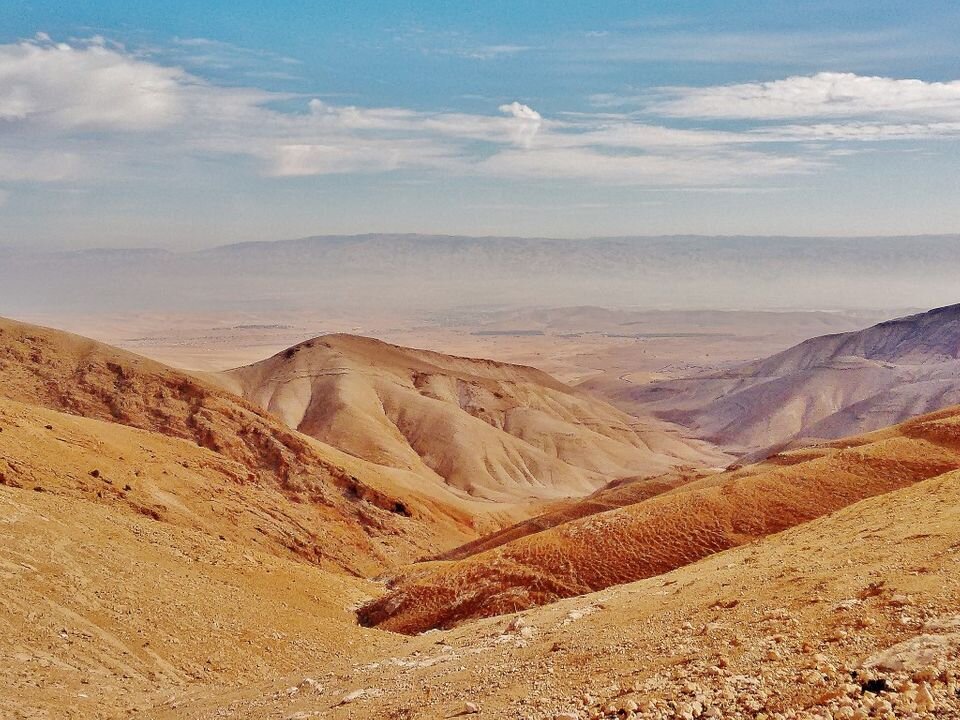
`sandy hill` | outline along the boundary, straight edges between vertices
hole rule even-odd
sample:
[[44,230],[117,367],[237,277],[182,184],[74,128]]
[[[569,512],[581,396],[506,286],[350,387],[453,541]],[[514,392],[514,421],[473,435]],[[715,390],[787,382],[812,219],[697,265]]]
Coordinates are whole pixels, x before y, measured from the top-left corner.
[[[141,512],[195,526],[205,524],[214,536],[244,527],[269,539],[274,548],[320,564],[363,575],[390,566],[400,557],[413,558],[475,534],[472,508],[441,488],[420,492],[415,475],[373,466],[293,430],[269,414],[203,380],[79,336],[0,319],[0,398],[22,405],[23,412],[45,408],[70,414],[48,422],[50,430],[22,438],[11,429],[0,436],[0,443],[8,444],[6,481],[29,487],[33,480],[23,476],[26,456],[44,459],[68,458],[71,447],[85,448],[88,455],[65,464],[71,472],[50,472],[58,486],[102,499],[118,494]],[[157,490],[124,494],[124,485],[139,486],[147,477]],[[181,480],[165,476],[177,463],[193,472]],[[66,426],[77,429],[83,438],[72,442],[60,436]],[[120,466],[107,468],[107,448],[114,448]],[[142,447],[149,443],[155,447],[145,456]],[[201,449],[205,453],[193,463],[189,460]],[[97,461],[98,448],[104,448],[104,460]],[[218,509],[196,505],[202,499]],[[132,427],[145,432],[131,436]]]
[[618,389],[613,401],[621,406],[643,414],[651,413],[691,428],[696,434],[739,453],[761,454],[783,447],[792,442],[843,437],[884,427],[913,416],[960,402],[960,305],[954,305],[882,323],[859,331],[816,337],[768,358],[718,372]]
[[436,560],[440,561],[461,559],[550,528],[591,515],[634,504],[671,490],[711,474],[701,469],[687,468],[678,468],[662,475],[650,477],[623,478],[615,481],[585,497],[556,502],[545,512],[442,553]]
[[[58,478],[82,457],[43,453],[30,471],[30,480],[48,491],[0,485],[0,619],[6,631],[0,635],[0,715],[5,717],[148,718],[328,718],[389,717],[429,720],[458,716],[472,702],[483,717],[545,720],[600,717],[675,718],[677,709],[711,717],[814,717],[860,710],[865,716],[934,718],[960,715],[955,669],[960,658],[960,471],[947,473],[861,501],[830,515],[656,576],[508,616],[465,623],[452,630],[410,637],[357,626],[350,608],[377,591],[373,585],[252,547],[238,534],[225,540],[61,490]],[[47,424],[76,441],[81,428],[101,423],[5,402],[0,435],[48,435]],[[106,463],[92,437],[88,459]],[[141,439],[149,434],[119,427],[120,433]],[[210,452],[196,447],[188,463]],[[943,429],[933,436],[946,443],[951,435]]]
[[778,456],[766,463],[701,479],[618,509],[567,522],[450,563],[441,564],[424,573],[408,573],[391,592],[360,611],[363,623],[401,632],[418,632],[431,628],[451,626],[468,619],[515,611],[673,570],[717,552],[738,546],[817,518],[865,498],[897,490],[960,468],[960,408],[956,407],[893,428],[819,448]]
[[329,335],[305,342],[258,363],[219,375],[225,386],[285,421],[290,427],[373,463],[419,475],[427,486],[446,486],[467,497],[513,502],[584,495],[618,477],[658,474],[680,464],[718,465],[730,459],[702,442],[687,440],[665,422],[641,422],[603,402],[574,390],[537,369],[411,349],[351,335]]

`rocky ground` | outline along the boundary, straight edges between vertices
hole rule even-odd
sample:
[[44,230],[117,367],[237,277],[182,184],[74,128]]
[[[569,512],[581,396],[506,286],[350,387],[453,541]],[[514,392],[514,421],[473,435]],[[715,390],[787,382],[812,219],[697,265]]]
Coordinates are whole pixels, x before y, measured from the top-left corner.
[[663,575],[518,614],[468,623],[456,629],[394,640],[353,660],[303,657],[301,670],[283,682],[211,696],[203,690],[154,712],[161,718],[448,718],[460,715],[535,720],[570,720],[574,718],[764,718],[781,720],[807,718],[960,718],[960,473],[950,473],[886,495],[865,500],[832,515]]

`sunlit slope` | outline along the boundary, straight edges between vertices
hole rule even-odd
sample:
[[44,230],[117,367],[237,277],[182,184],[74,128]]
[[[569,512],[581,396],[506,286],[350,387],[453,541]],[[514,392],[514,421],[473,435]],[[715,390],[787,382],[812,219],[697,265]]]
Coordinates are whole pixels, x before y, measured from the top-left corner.
[[532,368],[403,348],[367,338],[334,334],[308,341],[266,360],[221,375],[224,385],[286,421],[290,426],[370,462],[419,474],[427,484],[449,487],[466,496],[505,502],[585,495],[613,479],[641,474],[657,475],[678,464],[723,464],[730,459],[701,442],[684,439],[674,428],[658,421],[641,422],[594,398],[575,391],[546,374]]
[[[318,538],[304,554],[358,573],[392,565],[392,558],[411,558],[473,535],[472,510],[452,494],[433,491],[428,495],[418,492],[416,478],[404,472],[375,467],[293,430],[269,414],[208,382],[145,359],[74,335],[0,319],[0,397],[101,421],[100,426],[83,428],[90,438],[84,442],[95,456],[98,444],[120,435],[125,426],[183,441],[155,452],[168,463],[180,462],[182,453],[204,448],[211,463],[229,468],[227,484],[235,494],[250,491],[274,493],[283,506],[295,508],[302,526],[293,536],[312,535]],[[26,440],[22,451],[55,458],[60,447],[46,434],[36,439],[48,445],[31,449]],[[340,536],[353,538],[343,549],[333,539]],[[94,469],[96,459],[85,461]]]
[[[73,424],[83,420],[59,420],[50,413],[53,430],[36,429],[58,437],[63,452],[48,461],[10,456],[11,444],[2,444],[0,470],[6,481],[0,489],[0,664],[0,717],[96,718],[147,717],[148,707],[174,707],[201,688],[234,687],[267,681],[298,669],[306,657],[326,657],[339,651],[352,637],[368,646],[378,642],[371,632],[362,640],[349,608],[367,595],[365,583],[340,573],[331,573],[275,549],[278,544],[312,541],[295,520],[305,520],[303,510],[291,505],[287,517],[259,493],[205,486],[197,462],[216,463],[199,451],[181,454],[189,469],[147,457],[162,448],[133,430],[121,462],[113,454],[119,446],[110,441],[94,453],[79,446],[84,441]],[[1,437],[27,432],[24,417],[4,406]],[[161,485],[131,475],[133,467],[166,477]],[[62,480],[61,474],[83,475],[87,488],[70,487],[80,479]],[[87,475],[95,457],[100,478]],[[348,538],[328,537],[321,542],[343,544]],[[353,549],[362,564],[363,543]],[[219,528],[224,538],[209,534]],[[199,483],[187,489],[194,475]]]

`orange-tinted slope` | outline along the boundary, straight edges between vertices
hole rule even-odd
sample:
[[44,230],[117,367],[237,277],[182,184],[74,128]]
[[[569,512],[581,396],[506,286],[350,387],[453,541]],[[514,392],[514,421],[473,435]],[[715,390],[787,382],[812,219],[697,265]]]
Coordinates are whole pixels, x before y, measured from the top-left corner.
[[763,464],[701,480],[637,504],[570,522],[438,568],[427,575],[409,574],[410,579],[360,612],[361,622],[400,632],[416,632],[435,627],[448,627],[467,619],[509,612],[666,572],[722,550],[737,546],[819,517],[862,499],[894,490],[960,467],[960,408],[955,407],[873,434],[836,443],[821,456],[791,465]]
[[467,543],[442,554],[440,560],[456,560],[480,553],[518,539],[577,519],[641,502],[703,477],[709,473],[691,468],[679,468],[662,475],[651,478],[625,478],[614,482],[582,499],[562,501],[547,512]]
[[[419,494],[399,471],[392,475],[292,430],[266,412],[202,380],[138,356],[70,334],[0,319],[0,398],[102,421],[98,428],[85,427],[86,443],[95,448],[101,435],[123,425],[174,438],[207,450],[211,465],[222,466],[209,481],[212,492],[245,493],[247,488],[276,495],[276,507],[297,506],[297,512],[269,511],[297,517],[296,526],[286,528],[285,545],[308,544],[295,552],[312,561],[336,565],[352,572],[375,572],[402,558],[411,559],[458,538],[470,538],[469,515],[454,499]],[[18,450],[8,449],[8,459],[15,452],[58,452],[49,437],[40,437],[35,448],[27,442]],[[169,447],[167,459],[174,461],[181,448]],[[54,437],[61,422],[49,421]]]

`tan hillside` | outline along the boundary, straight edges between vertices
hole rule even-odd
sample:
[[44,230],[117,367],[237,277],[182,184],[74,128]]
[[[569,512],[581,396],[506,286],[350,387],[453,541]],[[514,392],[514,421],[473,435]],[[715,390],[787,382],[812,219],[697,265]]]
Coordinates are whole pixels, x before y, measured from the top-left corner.
[[862,499],[902,488],[960,467],[960,408],[953,408],[871,435],[847,440],[792,458],[789,454],[772,462],[702,479],[632,505],[562,524],[424,573],[412,573],[388,594],[361,610],[363,623],[401,632],[417,632],[436,627],[449,627],[468,619],[516,611],[670,571],[717,552],[770,535],[837,510]]
[[[212,496],[229,495],[240,505],[256,492],[271,497],[264,518],[287,517],[274,531],[276,542],[305,559],[363,574],[385,568],[400,558],[411,559],[475,534],[473,510],[454,495],[435,488],[428,495],[416,489],[416,478],[399,471],[385,471],[294,431],[266,413],[207,382],[143,358],[74,335],[0,319],[0,398],[37,405],[104,422],[96,427],[85,425],[75,430],[89,437],[73,444],[90,451],[67,475],[58,475],[64,483],[80,477],[91,488],[104,484],[86,473],[99,468],[97,447],[120,437],[117,458],[133,453],[123,447],[147,440],[131,440],[122,426],[145,430],[165,437],[141,436],[154,443],[173,438],[154,451],[155,464],[188,462],[184,456],[201,448],[207,451],[190,486],[200,488],[208,482]],[[65,446],[55,433],[68,420],[49,421],[55,431],[24,439],[15,452],[56,459]],[[150,506],[161,517],[176,517],[177,498],[154,498]],[[130,464],[117,473],[119,486],[137,483],[130,477],[136,470],[146,474],[150,458],[142,458],[143,468]],[[14,441],[8,433],[0,442]],[[16,471],[9,476],[18,483]]]
[[[276,491],[246,487],[229,476],[237,466],[201,449],[155,435],[47,411],[37,412],[0,400],[0,626],[0,718],[84,718],[145,717],[146,710],[200,689],[263,682],[298,669],[304,658],[337,653],[355,625],[350,607],[370,592],[363,581],[303,562],[298,553],[316,543],[329,545],[324,551],[337,560],[352,553],[357,572],[374,567],[363,531],[348,534],[329,522],[321,539],[309,537],[311,513],[299,504],[278,500]],[[289,543],[296,554],[277,553],[277,547]],[[375,646],[376,636],[363,641]]]
[[684,439],[675,429],[659,421],[641,422],[596,399],[576,391],[533,368],[403,348],[363,337],[331,335],[304,342],[264,361],[220,375],[223,385],[284,420],[289,426],[373,463],[416,473],[430,486],[448,486],[466,497],[511,502],[584,495],[619,477],[659,474],[678,464],[725,465],[730,459],[701,442]]
[[798,441],[838,438],[874,430],[960,402],[960,305],[954,305],[884,322],[862,330],[813,338],[775,355],[726,370],[618,389],[610,398],[618,406],[643,415],[652,414],[689,428],[695,434],[736,452],[761,456]]
[[[158,454],[165,443],[183,447],[189,470],[180,465],[180,483],[212,452],[144,432],[5,402],[0,427],[5,463],[48,434],[68,452],[41,451],[13,464],[35,486],[0,485],[0,620],[6,629],[0,638],[1,717],[327,718],[392,717],[431,720],[455,716],[471,701],[488,717],[551,719],[571,711],[578,718],[615,716],[605,708],[635,707],[637,718],[672,718],[676,707],[698,703],[729,716],[849,707],[871,709],[883,700],[909,718],[921,687],[941,715],[917,714],[925,720],[960,712],[953,669],[960,660],[960,552],[960,472],[951,472],[856,503],[836,513],[654,577],[506,617],[465,623],[453,630],[413,637],[357,627],[350,608],[377,591],[372,585],[261,550],[241,530],[223,540],[140,513],[131,501],[152,491],[149,478],[165,478],[159,465],[123,498],[85,496],[62,479],[71,473],[95,481],[84,468],[94,459],[113,476],[145,459],[132,454],[138,446]],[[882,435],[924,438],[917,454],[940,443],[960,447],[951,417]],[[113,443],[96,444],[103,428],[131,438],[120,463]],[[888,691],[865,691],[883,679]],[[184,493],[184,506],[203,504]],[[807,450],[804,457],[837,451]]]
[[[354,608],[382,593],[379,586],[343,573],[374,573],[409,556],[419,537],[399,523],[409,522],[435,538],[434,515],[395,513],[350,497],[326,516],[262,467],[252,481],[243,462],[246,444],[211,449],[185,438],[0,398],[0,622],[1,717],[100,718],[449,718],[474,702],[482,717],[545,720],[598,717],[673,718],[687,706],[731,717],[827,709],[892,707],[906,718],[921,704],[948,718],[960,711],[952,668],[960,661],[960,566],[960,472],[940,472],[958,466],[960,410],[947,411],[865,437],[786,453],[758,466],[696,480],[689,470],[655,479],[631,478],[612,483],[582,503],[589,511],[640,499],[619,509],[583,517],[462,560],[410,568],[398,589],[421,586],[434,566],[444,572],[576,526],[582,529],[568,544],[544,542],[590,573],[605,566],[621,572],[644,552],[629,536],[643,537],[666,558],[684,538],[711,538],[692,527],[675,531],[648,508],[686,496],[699,498],[693,519],[729,522],[758,541],[701,558],[661,575],[528,610],[522,616],[465,622],[452,630],[412,637],[357,626]],[[98,398],[114,397],[138,423],[162,416],[139,415],[137,395],[168,377],[165,368],[126,367],[128,395],[90,392],[109,348],[71,349],[74,339],[18,325],[27,336],[16,343],[7,323],[3,359],[4,393],[36,394],[52,406],[68,399],[95,415]],[[292,437],[303,437],[202,382],[202,409],[240,416]],[[334,449],[303,436],[307,449],[291,455],[291,473],[313,467],[312,453],[339,459]],[[851,506],[789,530],[759,537],[786,518],[813,517],[834,498]],[[592,536],[590,523],[623,518],[625,530]],[[364,462],[344,456],[366,483],[399,481],[362,476]],[[179,417],[172,402],[158,409],[171,424]],[[633,523],[628,512],[646,507],[647,523]],[[554,511],[578,513],[577,503],[563,501]],[[19,357],[25,347],[40,348],[40,359]],[[70,361],[84,370],[76,375],[60,374]]]

